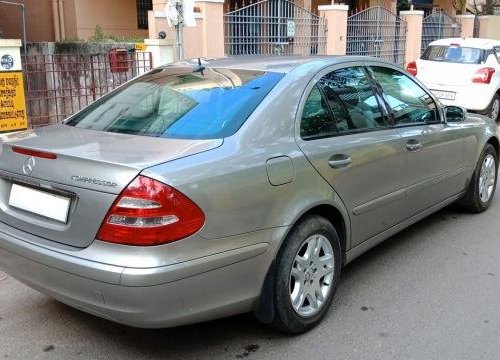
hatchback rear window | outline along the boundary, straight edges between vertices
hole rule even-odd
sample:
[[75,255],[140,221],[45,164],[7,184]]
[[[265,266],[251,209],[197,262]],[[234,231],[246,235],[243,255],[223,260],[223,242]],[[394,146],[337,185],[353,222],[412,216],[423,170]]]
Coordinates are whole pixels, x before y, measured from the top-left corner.
[[99,100],[67,121],[66,125],[102,131],[149,136],[192,139],[206,139],[227,137],[235,133],[265,97],[284,75],[280,73],[220,68],[210,68],[194,72],[192,67],[169,67],[162,69],[158,69],[138,78],[118,90]]
[[471,64],[480,64],[483,60],[484,54],[484,50],[476,48],[455,46],[454,45],[446,46],[439,46],[429,46],[426,50],[421,57],[421,59],[425,60],[445,62],[449,62]]

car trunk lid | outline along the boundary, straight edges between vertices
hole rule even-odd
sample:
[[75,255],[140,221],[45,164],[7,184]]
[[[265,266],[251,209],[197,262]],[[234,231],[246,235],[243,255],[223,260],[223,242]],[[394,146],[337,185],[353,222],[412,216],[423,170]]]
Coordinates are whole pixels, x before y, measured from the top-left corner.
[[[119,193],[145,168],[212,149],[221,145],[223,140],[190,140],[161,138],[111,133],[84,129],[63,125],[51,126],[5,136],[1,144],[0,167],[0,221],[19,229],[49,240],[77,247],[86,247],[92,242],[107,212]],[[27,155],[25,150],[54,154],[55,159]],[[39,202],[48,202],[42,206]]]
[[478,64],[468,64],[445,62],[422,60],[417,60],[417,78],[425,84],[431,89],[433,84],[437,85],[458,86],[466,86],[472,84],[472,79],[477,70],[486,65]]

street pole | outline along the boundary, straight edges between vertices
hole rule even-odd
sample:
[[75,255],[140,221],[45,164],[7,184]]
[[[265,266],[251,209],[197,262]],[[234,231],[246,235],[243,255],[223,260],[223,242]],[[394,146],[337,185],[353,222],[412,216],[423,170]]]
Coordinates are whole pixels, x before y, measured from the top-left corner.
[[178,48],[178,53],[179,61],[182,61],[184,57],[183,50],[183,5],[182,0],[176,0],[176,8],[178,15],[178,21],[176,27],[176,44]]
[[26,23],[25,6],[24,4],[7,1],[0,0],[0,4],[7,5],[17,6],[21,7],[22,13],[22,24],[23,40],[23,44],[24,54],[27,54],[27,50],[26,33]]

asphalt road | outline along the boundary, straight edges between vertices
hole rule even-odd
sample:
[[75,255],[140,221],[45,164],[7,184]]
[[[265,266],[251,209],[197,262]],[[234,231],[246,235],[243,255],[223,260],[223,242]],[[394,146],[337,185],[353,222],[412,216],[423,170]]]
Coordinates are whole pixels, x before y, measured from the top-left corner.
[[428,360],[433,359],[474,360],[500,359],[500,196],[496,196],[492,209],[480,215],[465,214],[454,208],[448,208],[435,214],[385,242],[355,261],[344,269],[341,283],[331,310],[321,325],[305,335],[290,337],[264,327],[254,320],[250,314],[182,328],[159,330],[139,330],[115,324],[80,312],[36,292],[0,273],[0,359],[302,359],[405,359]]

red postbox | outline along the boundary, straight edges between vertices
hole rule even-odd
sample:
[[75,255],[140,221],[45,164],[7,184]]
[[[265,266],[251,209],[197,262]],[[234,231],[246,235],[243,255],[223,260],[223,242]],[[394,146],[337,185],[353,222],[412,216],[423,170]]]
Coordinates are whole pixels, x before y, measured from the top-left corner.
[[108,54],[109,56],[110,68],[112,73],[121,73],[129,71],[129,58],[127,49],[121,48],[116,48],[110,50]]

